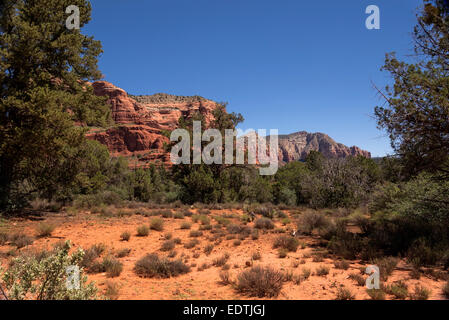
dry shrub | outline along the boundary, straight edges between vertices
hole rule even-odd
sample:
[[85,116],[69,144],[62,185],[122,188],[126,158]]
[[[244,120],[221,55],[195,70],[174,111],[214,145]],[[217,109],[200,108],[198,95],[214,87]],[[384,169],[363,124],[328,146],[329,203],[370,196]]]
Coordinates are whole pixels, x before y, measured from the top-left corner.
[[114,282],[110,281],[106,281],[106,287],[105,296],[110,300],[117,300],[120,294],[120,288],[118,284]]
[[284,276],[283,276],[282,272],[273,269],[270,267],[255,266],[251,268],[242,272],[238,275],[235,287],[238,292],[244,295],[261,298],[266,297],[277,297],[282,289]]
[[145,225],[144,225],[137,227],[137,236],[141,237],[145,237],[149,235],[149,227]]
[[413,300],[428,300],[429,297],[431,292],[430,290],[418,284],[416,284],[414,289],[414,293],[410,294],[410,299]]
[[275,239],[275,241],[273,245],[273,248],[281,248],[286,250],[290,252],[296,252],[299,245],[299,241],[295,238],[290,236],[285,235],[281,235]]
[[316,269],[316,275],[321,276],[325,276],[329,274],[329,272],[330,268],[327,266],[322,265],[320,266]]
[[354,300],[355,298],[355,297],[352,292],[348,289],[344,288],[338,288],[337,293],[336,300]]
[[316,229],[320,229],[325,227],[329,225],[330,221],[329,220],[323,213],[317,212],[305,212],[305,213],[299,216],[297,223],[297,227],[300,232],[306,234],[310,234]]
[[176,276],[190,272],[190,267],[185,264],[180,260],[169,260],[165,258],[161,258],[156,254],[148,254],[136,262],[134,269],[137,275],[147,278],[167,278]]
[[224,285],[229,285],[233,284],[233,280],[232,282],[231,277],[229,271],[225,270],[223,270],[219,273],[220,281],[221,279],[220,283]]
[[162,251],[170,251],[174,249],[175,248],[175,244],[174,240],[169,240],[165,241],[162,245],[160,249]]
[[369,295],[372,300],[385,300],[385,292],[381,289],[367,289],[366,291],[368,295]]
[[37,231],[37,236],[40,237],[50,237],[53,232],[56,226],[50,223],[43,222],[39,224],[36,229]]
[[10,244],[17,247],[19,249],[27,246],[32,244],[34,240],[30,237],[22,233],[15,233],[9,237]]
[[261,229],[274,229],[274,224],[270,219],[266,218],[260,218],[256,220],[254,224],[254,228]]
[[213,260],[213,266],[220,267],[224,266],[230,257],[231,256],[227,253],[224,253],[223,255]]
[[131,237],[131,233],[128,231],[123,232],[120,236],[120,239],[123,241],[129,241]]
[[131,253],[131,249],[127,248],[123,248],[123,249],[118,250],[116,254],[117,259],[118,258],[122,258],[127,256]]
[[349,269],[350,265],[350,263],[349,262],[345,260],[340,260],[342,261],[336,261],[334,262],[334,266],[338,269],[346,270]]
[[163,230],[164,225],[164,221],[160,218],[153,218],[150,223],[150,227],[152,230],[161,231]]

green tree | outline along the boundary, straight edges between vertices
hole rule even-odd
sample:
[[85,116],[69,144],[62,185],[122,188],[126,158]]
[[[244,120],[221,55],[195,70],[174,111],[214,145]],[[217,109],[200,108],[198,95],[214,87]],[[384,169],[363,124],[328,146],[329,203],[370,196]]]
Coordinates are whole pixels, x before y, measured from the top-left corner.
[[44,197],[53,197],[55,186],[69,186],[79,175],[77,162],[84,161],[85,138],[86,125],[106,125],[110,120],[109,108],[105,104],[105,99],[94,95],[93,90],[87,81],[98,79],[102,76],[97,68],[97,58],[102,51],[100,42],[83,34],[78,29],[68,30],[65,23],[68,16],[64,9],[71,4],[80,8],[80,28],[90,21],[91,5],[85,0],[3,0],[0,15],[0,203],[0,207],[16,206],[20,197],[32,190],[38,190]]
[[416,53],[418,62],[413,64],[398,60],[394,53],[387,55],[383,69],[390,73],[394,82],[392,87],[387,86],[384,92],[379,91],[386,101],[388,105],[375,107],[375,114],[379,127],[386,130],[390,137],[392,146],[404,163],[410,176],[423,171],[441,171],[449,175],[449,127],[448,123],[449,115],[449,7],[446,0],[424,0],[424,8],[418,18],[418,23],[413,32]]

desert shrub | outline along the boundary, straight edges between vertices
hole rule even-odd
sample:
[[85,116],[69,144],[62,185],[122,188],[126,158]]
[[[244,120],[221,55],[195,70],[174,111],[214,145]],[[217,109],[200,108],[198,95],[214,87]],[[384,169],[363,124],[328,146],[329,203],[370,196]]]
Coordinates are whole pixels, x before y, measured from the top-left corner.
[[381,289],[367,289],[366,291],[368,295],[369,295],[372,300],[385,300],[385,292]]
[[0,233],[0,246],[3,245],[5,245],[8,241],[9,237],[7,233],[1,232]]
[[310,212],[306,212],[299,216],[297,223],[297,227],[298,231],[304,234],[310,234],[316,229],[320,229],[325,227],[329,225],[329,218],[328,218],[323,214],[324,213],[308,211]]
[[414,241],[409,248],[406,253],[407,259],[415,268],[419,268],[423,266],[429,266],[434,265],[441,259],[441,255],[436,249],[431,247],[423,237]]
[[334,264],[337,269],[347,270],[350,267],[350,263],[349,262],[345,260],[340,260],[342,261],[335,261]]
[[103,259],[102,263],[105,273],[106,271],[106,276],[110,278],[117,277],[120,275],[123,269],[123,264],[118,260],[111,256],[108,256]]
[[128,231],[123,232],[120,236],[120,239],[123,241],[129,241],[131,237],[131,233]]
[[258,251],[257,251],[253,253],[251,257],[252,260],[261,260],[262,256],[260,252]]
[[181,222],[180,229],[190,229],[191,227],[191,223],[187,222],[183,222],[182,224]]
[[118,258],[122,258],[127,256],[131,253],[131,249],[127,248],[123,248],[123,249],[118,250],[116,254],[117,259]]
[[384,258],[380,258],[374,259],[372,264],[377,266],[379,267],[380,277],[383,281],[386,281],[390,275],[391,275],[400,259],[393,257],[382,257]]
[[120,206],[122,202],[120,195],[114,192],[110,191],[105,191],[94,194],[84,195],[79,195],[73,202],[73,206],[79,209],[89,209],[101,205],[109,205]]
[[256,240],[259,239],[259,230],[257,229],[253,229],[251,233],[251,238],[252,240]]
[[279,248],[278,251],[278,257],[282,259],[282,258],[286,258],[288,254],[288,250],[284,248]]
[[366,282],[365,278],[361,275],[357,273],[351,273],[348,278],[355,281],[359,286],[363,286],[367,283]]
[[136,274],[142,277],[149,278],[166,278],[173,277],[190,272],[190,267],[185,264],[180,260],[169,260],[165,258],[161,258],[155,254],[148,254],[136,262],[134,270]]
[[137,236],[141,237],[145,237],[149,235],[149,227],[145,225],[142,225],[137,228]]
[[223,255],[213,260],[212,264],[216,267],[221,267],[225,265],[229,259],[230,257],[230,255],[226,253],[223,254]]
[[233,283],[233,280],[232,282],[231,277],[229,271],[225,270],[222,270],[219,274],[221,284],[225,285],[229,285]]
[[163,251],[170,251],[174,249],[175,247],[175,242],[172,240],[169,240],[165,241],[162,245],[160,250]]
[[158,213],[164,218],[172,218],[173,216],[173,214],[171,210],[162,210]]
[[169,233],[165,233],[164,236],[163,236],[165,240],[171,240],[173,236],[172,233],[168,232]]
[[150,223],[150,227],[152,230],[161,231],[163,230],[164,226],[164,221],[162,219],[158,218],[153,218]]
[[398,282],[385,286],[385,290],[388,294],[392,295],[397,299],[403,300],[407,298],[408,296],[408,287],[405,282],[401,281],[398,281]]
[[80,267],[81,266],[86,269],[87,269],[90,273],[96,259],[105,251],[106,247],[104,244],[94,244],[88,249],[84,252],[83,258],[80,263]]
[[182,213],[185,217],[191,217],[193,214],[193,212],[187,209],[184,209],[181,211]]
[[199,237],[203,235],[203,232],[199,230],[192,230],[189,235],[191,237]]
[[167,256],[169,257],[167,258],[174,258],[177,254],[178,253],[174,250],[173,250],[169,252]]
[[235,246],[239,246],[241,244],[241,240],[237,239],[233,241],[233,245]]
[[17,247],[19,249],[27,246],[32,244],[34,242],[33,238],[21,233],[14,233],[16,234],[12,234],[9,238],[10,244]]
[[303,280],[307,280],[310,276],[312,273],[312,271],[308,268],[304,268],[303,267],[301,276]]
[[299,241],[295,238],[290,236],[285,235],[281,235],[275,239],[273,246],[273,248],[282,248],[290,252],[296,252],[299,245]]
[[210,255],[212,252],[214,248],[214,245],[213,244],[210,244],[206,245],[204,249],[204,253],[207,255]]
[[317,266],[316,272],[315,270],[316,275],[321,276],[325,276],[329,274],[330,268],[328,266],[322,265],[318,267]]
[[269,298],[278,296],[283,286],[283,274],[280,272],[269,267],[255,266],[251,268],[242,272],[238,275],[235,287],[239,293],[253,297],[263,298],[264,296]]
[[213,228],[211,224],[207,224],[205,225],[201,225],[199,226],[199,230],[212,230]]
[[87,277],[83,275],[82,269],[80,267],[80,288],[77,290],[70,290],[66,284],[67,278],[67,269],[71,266],[78,266],[83,258],[84,251],[80,249],[69,255],[71,244],[67,241],[63,247],[52,252],[47,256],[38,259],[34,256],[23,256],[14,259],[9,269],[1,274],[2,287],[6,289],[7,299],[12,300],[88,300],[97,298],[97,289],[93,283],[87,284]]
[[420,285],[415,285],[414,291],[411,295],[410,293],[410,299],[413,300],[428,300],[429,297],[431,292],[430,290]]
[[342,287],[338,288],[337,293],[336,300],[354,300],[355,298],[355,296],[349,289],[345,288],[340,288]]
[[191,249],[195,247],[195,246],[199,244],[199,241],[197,239],[193,239],[188,242],[184,244],[184,247],[187,249]]
[[266,218],[260,218],[256,220],[254,224],[254,228],[261,229],[274,229],[274,224],[270,219]]
[[107,299],[112,300],[117,300],[120,294],[120,288],[118,284],[114,282],[110,281],[106,281],[106,286],[105,295]]
[[55,228],[55,225],[49,223],[43,222],[38,224],[37,229],[36,227],[38,237],[50,237],[53,232]]
[[182,242],[182,240],[181,239],[177,237],[178,238],[174,238],[173,240],[175,244],[181,244]]
[[442,291],[444,296],[449,299],[449,281],[447,281],[443,287]]
[[314,255],[313,256],[312,261],[315,262],[323,262],[325,257],[323,253],[321,252],[316,252],[312,254]]
[[209,225],[210,223],[210,218],[208,216],[204,215],[200,215],[198,218],[198,221],[203,225]]
[[178,211],[174,213],[174,218],[177,219],[184,219],[184,214],[181,212]]

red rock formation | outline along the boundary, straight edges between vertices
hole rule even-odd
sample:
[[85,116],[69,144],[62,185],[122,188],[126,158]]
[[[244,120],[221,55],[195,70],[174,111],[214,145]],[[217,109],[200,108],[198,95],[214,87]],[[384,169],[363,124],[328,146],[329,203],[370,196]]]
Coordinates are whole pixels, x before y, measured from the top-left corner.
[[213,119],[212,112],[217,104],[213,101],[198,97],[184,97],[161,94],[150,96],[129,96],[124,90],[104,81],[93,82],[94,93],[99,96],[107,96],[112,112],[112,117],[116,125],[106,130],[93,129],[86,135],[90,139],[96,140],[107,146],[113,156],[129,156],[134,155],[138,156],[140,165],[145,165],[149,162],[159,161],[167,163],[170,155],[163,151],[163,143],[168,143],[168,139],[162,135],[162,130],[175,130],[180,117],[188,118],[196,112],[200,112],[204,117],[207,124]]
[[[180,117],[188,118],[197,112],[202,113],[207,125],[213,118],[212,112],[216,107],[218,103],[197,96],[187,97],[164,94],[157,94],[149,96],[130,96],[124,90],[104,81],[99,81],[92,84],[95,94],[101,96],[107,96],[112,112],[112,116],[116,125],[105,130],[101,129],[93,129],[87,134],[88,138],[96,140],[107,146],[112,156],[138,156],[131,165],[145,166],[152,162],[160,162],[168,164],[170,158],[168,153],[164,151],[164,144],[170,141],[162,134],[162,130],[172,130],[176,128]],[[370,153],[354,146],[349,148],[342,144],[336,142],[327,135],[320,133],[297,132],[292,134],[279,136],[279,160],[281,164],[292,161],[303,160],[311,150],[319,151],[325,156],[331,158],[338,158],[361,155],[370,158]]]

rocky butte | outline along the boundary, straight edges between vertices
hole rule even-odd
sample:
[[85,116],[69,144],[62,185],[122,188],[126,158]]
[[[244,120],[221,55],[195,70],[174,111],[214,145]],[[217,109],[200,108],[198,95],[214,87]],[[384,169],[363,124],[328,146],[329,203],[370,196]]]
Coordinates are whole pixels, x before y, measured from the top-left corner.
[[[187,119],[197,112],[202,113],[207,125],[213,118],[212,112],[216,108],[217,103],[199,96],[180,96],[158,93],[153,95],[139,96],[128,95],[126,91],[106,81],[97,81],[92,84],[96,95],[107,96],[115,126],[106,129],[93,128],[87,133],[87,137],[106,145],[112,156],[122,156],[130,158],[130,166],[146,166],[152,163],[170,163],[170,154],[164,150],[164,143],[168,143],[169,139],[163,135],[163,131],[177,128],[178,119],[182,116]],[[303,160],[311,150],[319,151],[325,156],[331,158],[341,158],[349,156],[360,156],[370,157],[370,153],[355,146],[349,147],[336,142],[324,133],[309,133],[303,131],[286,135],[279,135],[279,163],[284,164],[292,161]]]

